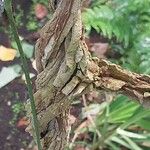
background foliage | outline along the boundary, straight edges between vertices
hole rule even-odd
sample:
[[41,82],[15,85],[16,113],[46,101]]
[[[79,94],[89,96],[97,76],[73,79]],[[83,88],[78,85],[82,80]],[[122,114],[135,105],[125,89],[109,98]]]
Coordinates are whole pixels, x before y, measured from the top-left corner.
[[131,69],[130,70],[142,73],[150,73],[149,65],[150,63],[150,58],[149,60],[150,52],[150,0],[111,0],[113,1],[105,0],[94,0],[92,4],[91,8],[87,9],[83,14],[83,20],[85,24],[86,28],[86,29],[89,33],[93,27],[98,33],[102,33],[104,37],[106,37],[110,39],[110,43],[112,46],[113,50],[115,50],[122,54],[123,57],[119,60],[116,60],[120,63],[127,68]]

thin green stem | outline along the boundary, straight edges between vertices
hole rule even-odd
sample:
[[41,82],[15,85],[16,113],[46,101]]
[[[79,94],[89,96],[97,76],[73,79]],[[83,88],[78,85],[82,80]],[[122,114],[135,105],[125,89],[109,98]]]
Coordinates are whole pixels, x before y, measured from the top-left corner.
[[36,109],[35,105],[34,98],[32,90],[32,85],[31,80],[29,74],[28,67],[25,55],[24,54],[22,46],[19,38],[17,29],[15,23],[15,22],[12,11],[12,0],[5,0],[5,9],[7,13],[8,18],[10,23],[14,38],[17,44],[21,59],[22,63],[22,67],[25,74],[27,85],[28,92],[30,100],[32,113],[34,129],[35,129],[36,139],[38,147],[38,150],[42,150],[41,144],[40,141],[40,136],[39,132],[38,121],[36,113]]

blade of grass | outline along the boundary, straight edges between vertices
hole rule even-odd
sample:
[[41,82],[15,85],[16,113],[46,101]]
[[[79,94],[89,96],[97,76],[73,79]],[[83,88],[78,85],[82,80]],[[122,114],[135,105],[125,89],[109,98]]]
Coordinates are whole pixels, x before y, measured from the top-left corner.
[[38,122],[36,114],[36,110],[33,94],[32,90],[32,86],[31,81],[29,75],[28,67],[25,55],[24,54],[21,43],[19,38],[17,29],[15,23],[14,16],[13,18],[12,5],[12,0],[5,0],[5,9],[7,13],[8,18],[10,23],[14,38],[17,44],[21,59],[22,63],[22,67],[25,74],[27,85],[28,92],[30,100],[32,113],[34,127],[35,129],[36,138],[38,149],[38,150],[42,150],[41,144],[40,141],[40,136],[39,131]]
[[115,136],[111,138],[111,139],[106,141],[106,143],[109,141],[111,141],[119,144],[120,145],[121,145],[129,149],[131,149],[130,145],[125,141],[118,136]]
[[116,145],[113,143],[109,141],[107,143],[111,148],[111,150],[120,150],[120,148]]
[[118,134],[131,138],[142,139],[146,139],[147,137],[143,135],[138,133],[139,134],[132,132],[128,131],[118,128],[117,131]]
[[123,129],[125,129],[130,126],[130,125],[135,123],[141,119],[150,115],[150,110],[148,109],[144,109],[143,107],[139,107],[134,113],[126,122],[122,124],[117,128],[114,130],[112,131],[114,132],[110,133],[112,134],[107,137],[106,137],[105,141],[106,140],[113,138],[113,135],[114,137],[117,133],[118,128]]
[[142,150],[142,148],[140,147],[133,141],[129,138],[125,136],[122,135],[123,139],[126,139],[124,140],[128,142],[128,144],[133,148],[131,149],[138,150]]
[[103,128],[102,126],[102,133],[101,133],[104,137],[107,131],[108,131],[109,123],[108,121],[109,117],[110,110],[109,109],[109,103],[107,103],[105,116]]

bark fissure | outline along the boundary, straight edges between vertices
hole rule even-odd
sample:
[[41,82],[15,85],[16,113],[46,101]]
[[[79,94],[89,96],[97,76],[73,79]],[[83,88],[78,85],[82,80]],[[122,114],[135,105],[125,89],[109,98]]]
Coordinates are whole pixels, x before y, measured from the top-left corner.
[[[61,0],[58,7],[55,11],[51,20],[41,29],[40,33],[40,37],[36,45],[36,60],[38,72],[36,83],[37,90],[34,95],[39,123],[42,145],[44,150],[63,150],[66,144],[67,140],[67,114],[72,101],[77,97],[87,92],[91,91],[94,87],[114,92],[122,93],[136,99],[143,105],[149,105],[150,101],[150,77],[145,75],[140,75],[123,69],[117,65],[111,63],[106,60],[95,58],[93,58],[89,52],[84,40],[81,17],[81,6],[82,0]],[[32,128],[32,123],[30,105],[28,102],[26,105],[27,115],[30,121],[27,131],[31,133],[34,137],[34,131]],[[56,8],[56,6],[52,6],[52,8]]]

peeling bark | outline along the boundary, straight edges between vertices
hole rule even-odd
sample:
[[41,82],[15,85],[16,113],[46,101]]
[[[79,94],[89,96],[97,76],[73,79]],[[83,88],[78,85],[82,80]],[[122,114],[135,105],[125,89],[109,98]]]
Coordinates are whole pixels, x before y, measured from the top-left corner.
[[[67,140],[67,133],[66,129],[67,125],[67,115],[71,102],[77,97],[85,93],[90,91],[94,88],[103,89],[103,90],[115,92],[124,94],[138,100],[141,104],[147,106],[150,102],[150,76],[136,74],[123,69],[119,66],[111,63],[106,60],[95,58],[93,58],[89,52],[85,42],[82,28],[81,13],[81,0],[62,0],[59,4],[53,15],[52,19],[41,29],[40,33],[40,37],[37,42],[36,47],[36,60],[38,72],[39,73],[37,77],[36,84],[37,91],[34,95],[36,105],[37,115],[39,122],[40,131],[43,150],[63,150],[66,144]],[[26,105],[27,115],[30,121],[27,131],[31,133],[34,137],[34,133],[32,129],[32,123],[30,105],[28,102]]]

